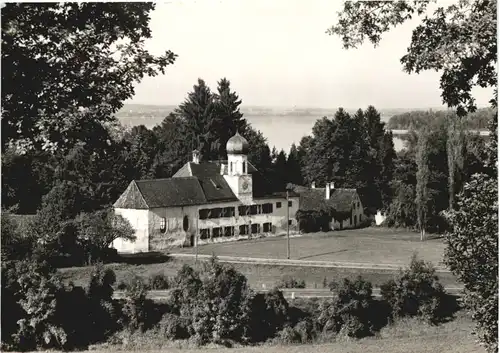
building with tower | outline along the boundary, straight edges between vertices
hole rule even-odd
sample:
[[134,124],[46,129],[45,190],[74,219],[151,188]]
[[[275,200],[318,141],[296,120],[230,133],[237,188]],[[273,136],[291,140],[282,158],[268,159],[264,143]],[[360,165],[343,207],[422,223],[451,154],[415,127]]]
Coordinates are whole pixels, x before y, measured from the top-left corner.
[[193,151],[192,159],[179,169],[171,179],[133,180],[114,205],[115,212],[127,219],[135,230],[136,242],[131,242],[121,239],[114,240],[113,247],[119,251],[131,253],[163,250],[177,246],[193,246],[196,240],[198,244],[286,234],[288,224],[291,234],[298,232],[295,215],[299,207],[299,195],[292,191],[287,195],[286,191],[273,192],[266,180],[266,176],[259,172],[247,159],[248,152],[251,147],[245,138],[236,132],[226,143],[227,161],[201,161],[199,151]]

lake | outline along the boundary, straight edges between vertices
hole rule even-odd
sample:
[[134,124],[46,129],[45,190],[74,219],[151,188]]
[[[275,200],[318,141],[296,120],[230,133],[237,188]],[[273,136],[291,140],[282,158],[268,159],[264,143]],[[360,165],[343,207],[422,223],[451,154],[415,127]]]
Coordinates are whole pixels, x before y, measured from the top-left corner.
[[[271,149],[274,145],[278,150],[284,149],[287,154],[293,142],[298,145],[302,137],[312,134],[312,128],[319,117],[313,116],[295,116],[279,115],[275,116],[271,115],[262,116],[254,115],[245,115],[245,117],[252,126],[258,130],[260,130],[267,139]],[[164,117],[145,117],[136,116],[134,117],[118,117],[124,126],[132,126],[143,125],[150,129],[156,125],[161,123]],[[401,138],[394,136],[394,142],[395,150],[398,151],[404,148],[404,144]],[[389,120],[389,116],[382,116],[382,121],[386,122]]]

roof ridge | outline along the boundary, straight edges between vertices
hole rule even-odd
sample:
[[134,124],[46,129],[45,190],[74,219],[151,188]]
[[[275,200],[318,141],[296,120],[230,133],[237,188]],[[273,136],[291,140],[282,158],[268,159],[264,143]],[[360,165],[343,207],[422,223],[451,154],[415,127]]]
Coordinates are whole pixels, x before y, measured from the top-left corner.
[[197,177],[193,176],[186,176],[184,177],[178,177],[162,178],[146,179],[132,180],[135,182],[145,182],[156,181],[160,181],[176,179],[198,179]]

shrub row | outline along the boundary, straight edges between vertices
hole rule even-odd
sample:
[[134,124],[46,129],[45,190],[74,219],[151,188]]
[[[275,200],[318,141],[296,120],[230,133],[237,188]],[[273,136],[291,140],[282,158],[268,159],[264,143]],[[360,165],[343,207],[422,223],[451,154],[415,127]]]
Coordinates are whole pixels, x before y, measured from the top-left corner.
[[[304,343],[331,336],[363,337],[374,333],[390,321],[402,316],[418,316],[436,324],[445,314],[443,306],[445,295],[432,266],[413,258],[410,266],[381,288],[383,300],[374,300],[372,293],[372,284],[360,278],[329,283],[332,297],[319,303],[312,301],[305,307],[289,304],[278,288],[265,293],[255,293],[249,288],[246,278],[232,267],[218,263],[214,258],[198,271],[186,265],[171,280],[160,274],[152,276],[146,283],[137,277],[131,277],[123,286],[126,295],[120,300],[113,299],[113,287],[116,280],[113,271],[104,269],[101,265],[96,266],[86,288],[64,285],[53,269],[44,264],[21,261],[2,264],[2,340],[2,349],[21,350],[54,348],[61,349],[85,348],[89,344],[113,339],[123,343],[127,335],[148,331],[157,337],[168,340],[189,339],[198,344],[215,343],[228,345],[236,342],[248,344],[272,339],[282,343]],[[147,299],[147,288],[162,289],[169,288],[173,291],[167,303],[155,303]],[[298,284],[292,279],[285,279],[285,283]]]

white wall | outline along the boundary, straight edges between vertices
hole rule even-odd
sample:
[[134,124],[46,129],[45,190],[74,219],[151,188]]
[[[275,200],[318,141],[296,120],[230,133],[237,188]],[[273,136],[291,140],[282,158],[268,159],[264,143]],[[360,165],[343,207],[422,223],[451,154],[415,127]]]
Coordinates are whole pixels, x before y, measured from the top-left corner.
[[136,240],[133,242],[121,239],[116,239],[111,245],[119,252],[126,253],[149,252],[148,218],[148,210],[115,208],[114,210],[115,214],[120,215],[125,219],[128,220],[135,231]]
[[[172,247],[176,247],[190,244],[191,235],[196,234],[196,223],[198,208],[197,206],[189,206],[187,207],[154,208],[149,210],[149,224],[150,246],[151,250],[164,250]],[[163,234],[161,230],[161,222],[162,218],[166,218],[166,230]],[[188,228],[186,232],[183,227],[184,217],[187,216],[188,222]]]
[[[273,213],[243,216],[238,215],[238,206],[242,206],[242,202],[238,202],[212,203],[207,205],[184,207],[160,208],[151,209],[149,212],[149,246],[150,250],[163,250],[174,247],[183,246],[190,246],[191,242],[191,238],[197,234],[197,229],[210,229],[231,226],[235,227],[235,236],[227,237],[222,236],[217,238],[201,240],[198,235],[198,244],[217,242],[234,241],[240,239],[249,239],[248,235],[238,235],[240,225],[252,223],[261,225],[261,232],[258,234],[252,234],[252,237],[286,234],[286,199],[276,198],[269,199],[258,199],[254,200],[253,204],[258,204],[273,203]],[[221,218],[198,220],[198,213],[200,209],[223,208],[226,207],[235,207],[235,217]],[[289,198],[292,203],[289,212],[289,219],[293,221],[290,227],[290,234],[296,233],[296,224],[295,215],[298,209],[299,198]],[[262,224],[270,222],[276,229],[276,233],[264,233]],[[160,230],[161,218],[166,218],[167,229],[164,234]],[[183,222],[184,216],[188,216],[189,226],[187,232],[183,228]],[[276,202],[281,202],[281,208],[276,208]]]
[[380,209],[375,216],[375,222],[377,226],[381,225],[385,220],[386,219],[386,215],[381,213]]

